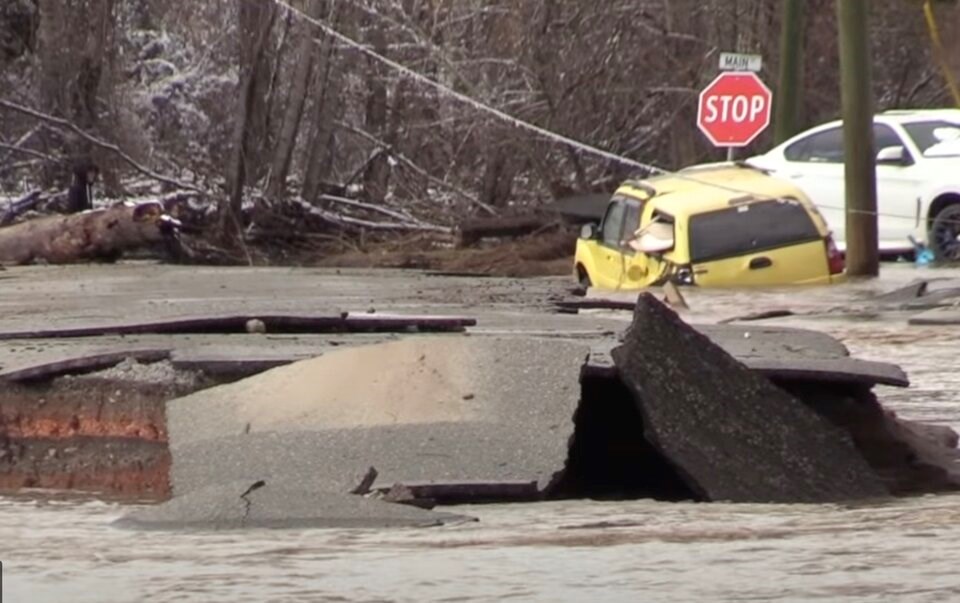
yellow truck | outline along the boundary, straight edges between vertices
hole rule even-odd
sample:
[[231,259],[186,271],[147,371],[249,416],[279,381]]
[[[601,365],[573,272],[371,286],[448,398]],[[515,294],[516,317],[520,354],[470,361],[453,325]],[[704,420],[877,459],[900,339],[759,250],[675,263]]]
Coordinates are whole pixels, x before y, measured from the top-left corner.
[[623,183],[611,198],[601,223],[584,225],[577,245],[574,270],[576,279],[585,286],[611,290],[633,290],[667,283],[715,287],[833,284],[844,279],[844,258],[835,245],[824,219],[804,193],[790,183],[743,164],[722,164],[687,169],[679,173]]

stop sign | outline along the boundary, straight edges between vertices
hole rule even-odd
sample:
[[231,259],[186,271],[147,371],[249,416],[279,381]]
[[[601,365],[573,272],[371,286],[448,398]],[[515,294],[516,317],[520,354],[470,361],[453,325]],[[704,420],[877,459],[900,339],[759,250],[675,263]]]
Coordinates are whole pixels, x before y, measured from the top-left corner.
[[772,101],[772,93],[756,74],[751,72],[728,72],[720,75],[701,92],[699,101],[698,118],[698,126],[715,146],[730,147],[746,146],[768,127],[771,119]]

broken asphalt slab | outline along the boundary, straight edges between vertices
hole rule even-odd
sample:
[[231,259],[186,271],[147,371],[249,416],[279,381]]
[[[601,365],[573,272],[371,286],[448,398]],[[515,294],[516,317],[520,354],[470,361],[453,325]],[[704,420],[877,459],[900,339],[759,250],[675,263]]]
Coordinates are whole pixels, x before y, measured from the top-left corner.
[[[698,331],[741,363],[771,379],[795,380],[838,383],[851,383],[871,386],[879,384],[900,387],[909,387],[909,378],[898,365],[852,358],[844,344],[827,334],[814,331],[781,327],[747,327],[740,325],[691,325]],[[586,371],[596,375],[616,376],[616,368],[610,354],[616,342],[607,342],[593,347]]]
[[174,494],[182,494],[217,482],[243,480],[301,484],[333,492],[351,492],[370,466],[380,473],[379,483],[389,485],[398,482],[535,480],[544,488],[564,466],[580,394],[579,375],[590,350],[588,343],[553,339],[461,336],[413,337],[385,344],[338,349],[319,358],[276,369],[243,381],[207,390],[167,403]]
[[845,432],[741,363],[686,323],[652,296],[639,297],[633,323],[624,340],[612,353],[622,382],[630,389],[641,412],[646,439],[666,457],[693,491],[708,501],[783,503],[816,503],[885,497],[889,494]]
[[960,326],[960,308],[952,306],[931,309],[913,317],[908,321],[910,325],[919,326]]
[[407,527],[420,528],[472,521],[469,517],[424,510],[409,506],[393,504],[353,495],[324,492],[292,484],[274,484],[269,481],[247,482],[238,481],[202,488],[159,505],[138,510],[113,522],[117,527],[148,530],[231,530],[260,528],[281,529],[328,528],[361,528],[366,529]]

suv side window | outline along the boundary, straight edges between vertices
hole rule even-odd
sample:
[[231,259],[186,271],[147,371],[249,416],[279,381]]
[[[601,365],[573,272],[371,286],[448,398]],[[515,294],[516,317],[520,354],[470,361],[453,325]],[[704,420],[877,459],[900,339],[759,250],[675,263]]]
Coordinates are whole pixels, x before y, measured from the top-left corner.
[[625,203],[625,214],[623,234],[620,247],[626,253],[635,253],[628,243],[633,237],[634,232],[640,228],[640,219],[643,206],[637,201],[628,199]]
[[805,208],[799,202],[788,199],[757,202],[693,216],[690,218],[689,229],[691,262],[705,262],[735,257],[782,247],[819,240],[822,236]]
[[619,248],[621,244],[621,234],[623,229],[626,205],[622,199],[614,199],[610,205],[604,218],[602,227],[601,240],[602,244],[608,247]]
[[812,162],[835,163],[844,162],[843,132],[842,127],[836,127],[831,129],[814,134],[791,145],[785,151],[785,157],[788,161],[801,162]]

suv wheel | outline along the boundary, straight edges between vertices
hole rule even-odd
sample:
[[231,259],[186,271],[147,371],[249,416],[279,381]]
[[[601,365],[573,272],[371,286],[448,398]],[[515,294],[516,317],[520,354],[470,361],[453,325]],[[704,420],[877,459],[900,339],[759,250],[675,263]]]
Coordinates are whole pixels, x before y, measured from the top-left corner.
[[952,204],[943,209],[935,218],[931,227],[929,235],[929,245],[937,261],[955,261],[960,260],[960,204]]
[[588,273],[582,266],[578,266],[577,268],[578,284],[585,289],[588,289],[592,287],[591,280]]

